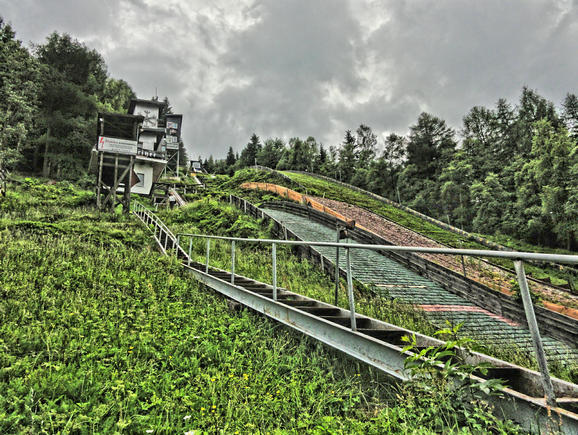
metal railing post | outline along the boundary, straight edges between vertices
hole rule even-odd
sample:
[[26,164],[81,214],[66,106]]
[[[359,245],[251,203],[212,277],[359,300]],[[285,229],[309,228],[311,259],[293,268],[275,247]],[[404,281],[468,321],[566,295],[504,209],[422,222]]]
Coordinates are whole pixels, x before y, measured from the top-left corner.
[[[339,258],[339,247],[336,247],[336,251],[335,272],[335,286],[334,297],[335,301],[334,305],[338,307],[338,294],[340,277]],[[340,229],[338,225],[337,228],[336,243],[340,243]]]
[[525,313],[526,317],[533,341],[536,357],[541,375],[544,391],[548,405],[553,406],[557,406],[553,387],[548,368],[542,340],[540,335],[536,318],[530,294],[523,264],[521,260],[515,260],[514,263]]
[[277,256],[276,243],[272,243],[272,259],[273,289],[273,300],[277,302]]
[[178,260],[178,251],[180,243],[180,235],[177,235],[175,249],[175,254]]
[[235,253],[236,255],[235,248],[235,242],[233,239],[231,242],[231,259],[232,257],[231,264],[231,283],[234,284],[235,279]]
[[191,261],[192,249],[193,237],[191,236],[190,238],[188,252],[188,261],[187,265],[190,266]]
[[351,326],[352,332],[357,330],[355,314],[355,305],[353,289],[353,284],[351,270],[350,249],[346,246],[346,256],[347,278],[347,283],[349,303],[350,310]]
[[210,247],[210,239],[207,239],[206,246],[206,260],[205,269],[205,273],[208,273],[209,271],[209,265]]
[[168,233],[163,227],[163,231],[165,235],[165,239],[164,246],[165,254],[167,250],[168,240]]

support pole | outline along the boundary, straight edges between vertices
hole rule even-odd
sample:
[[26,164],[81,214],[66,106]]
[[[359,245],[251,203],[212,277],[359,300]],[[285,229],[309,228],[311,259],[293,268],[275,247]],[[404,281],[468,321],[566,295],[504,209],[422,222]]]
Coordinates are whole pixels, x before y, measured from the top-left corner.
[[114,165],[114,177],[113,188],[112,186],[113,191],[111,192],[112,196],[111,211],[115,211],[114,210],[116,203],[117,197],[117,193],[116,191],[118,187],[119,182],[118,177],[118,154],[115,154]]
[[193,237],[191,236],[190,238],[188,250],[188,260],[187,265],[190,266],[191,262],[192,249]]
[[355,303],[354,298],[352,276],[351,272],[350,249],[346,246],[346,256],[347,278],[347,283],[349,303],[351,323],[351,328],[352,332],[357,330],[355,314]]
[[277,302],[277,258],[276,243],[272,243],[272,258],[273,288],[273,300]]
[[539,331],[525,273],[523,262],[515,259],[514,263],[527,321],[532,336],[535,353],[542,379],[543,386],[546,397],[547,404],[551,406],[557,406],[553,387],[548,368],[542,341]]
[[130,212],[131,192],[131,182],[134,165],[135,157],[131,155],[130,159],[129,168],[128,174],[126,175],[123,196],[124,203],[123,206],[123,213],[127,214]]
[[101,198],[102,179],[103,159],[103,152],[99,152],[99,164],[97,182],[97,206],[98,210],[100,210],[102,205]]
[[208,273],[209,271],[209,266],[210,248],[210,239],[207,239],[206,246],[206,260],[205,269],[205,273]]
[[180,243],[180,235],[177,235],[176,243],[175,248],[175,254],[178,260],[178,251]]
[[[339,262],[340,253],[339,251],[339,247],[336,247],[335,273],[335,283],[334,298],[335,302],[334,305],[338,307],[338,295],[340,275]],[[336,243],[340,243],[340,227],[341,226],[337,225],[336,236]]]
[[179,147],[177,150],[177,154],[176,171],[176,175],[178,179],[179,177],[179,170],[180,152],[180,144]]
[[236,255],[235,248],[235,242],[233,239],[231,242],[231,259],[232,257],[231,264],[231,284],[234,284],[235,279],[235,253]]

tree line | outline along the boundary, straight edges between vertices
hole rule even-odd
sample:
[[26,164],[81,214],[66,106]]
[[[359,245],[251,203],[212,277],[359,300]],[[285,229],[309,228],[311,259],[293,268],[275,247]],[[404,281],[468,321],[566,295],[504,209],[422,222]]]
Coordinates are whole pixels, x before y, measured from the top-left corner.
[[578,99],[575,94],[568,93],[559,109],[532,89],[523,87],[519,101],[514,105],[502,98],[491,108],[475,106],[463,117],[463,125],[458,132],[448,126],[444,120],[429,113],[421,113],[406,135],[390,134],[381,141],[368,125],[361,125],[355,131],[347,130],[341,143],[327,148],[312,137],[306,139],[292,138],[286,143],[280,138],[268,138],[263,143],[255,133],[239,154],[230,147],[225,158],[216,160],[211,156],[204,163],[209,172],[226,173],[257,164],[281,170],[307,171],[332,177],[397,201],[424,213],[466,230],[486,234],[503,234],[540,245],[574,250],[578,248]]

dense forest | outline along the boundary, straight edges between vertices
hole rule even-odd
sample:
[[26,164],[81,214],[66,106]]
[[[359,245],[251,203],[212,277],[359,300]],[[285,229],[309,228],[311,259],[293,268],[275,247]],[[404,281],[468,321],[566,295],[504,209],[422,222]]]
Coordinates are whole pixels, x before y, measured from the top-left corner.
[[14,30],[0,18],[0,159],[7,168],[33,172],[41,172],[44,176],[58,178],[78,178],[85,174],[90,150],[94,144],[96,135],[95,120],[98,111],[126,112],[130,99],[136,95],[126,81],[109,77],[105,62],[99,53],[65,34],[54,33],[49,36],[44,44],[34,46],[28,51],[16,37]]
[[312,137],[306,139],[292,138],[286,143],[278,138],[266,139],[263,144],[255,133],[239,155],[230,147],[225,159],[215,161],[212,156],[204,161],[210,171],[226,173],[236,169],[257,164],[282,170],[308,171],[333,177],[397,201],[465,230],[488,234],[503,234],[541,245],[569,249],[578,249],[578,99],[575,94],[568,93],[559,110],[534,90],[524,87],[516,106],[501,98],[493,109],[476,105],[464,116],[462,129],[458,132],[448,126],[444,120],[428,113],[421,113],[407,136],[389,134],[381,144],[369,126],[361,125],[356,131],[346,130],[342,144],[326,148]]

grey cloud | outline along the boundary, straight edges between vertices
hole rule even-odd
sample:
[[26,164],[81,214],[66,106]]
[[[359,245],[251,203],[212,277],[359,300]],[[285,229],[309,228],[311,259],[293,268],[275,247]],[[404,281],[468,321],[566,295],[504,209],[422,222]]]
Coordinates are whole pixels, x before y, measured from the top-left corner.
[[51,31],[67,32],[102,52],[113,76],[127,80],[141,97],[150,98],[156,86],[160,97],[168,96],[175,110],[184,114],[184,136],[192,156],[224,156],[229,145],[239,150],[254,131],[262,137],[314,136],[328,146],[341,142],[345,128],[355,129],[361,122],[370,125],[378,135],[385,132],[405,133],[423,109],[443,118],[459,130],[462,116],[474,105],[492,106],[501,96],[515,102],[525,84],[559,105],[566,92],[577,92],[578,60],[576,53],[578,34],[578,1],[536,0],[509,2],[498,0],[473,1],[453,0],[427,1],[375,0],[216,0],[209,4],[203,0],[151,2],[140,0],[90,2],[86,0],[0,0],[0,9],[6,21],[12,21],[20,39],[42,42]]
[[42,42],[48,35],[54,31],[71,33],[76,38],[85,40],[90,39],[92,43],[97,43],[97,38],[91,37],[94,35],[114,32],[117,24],[111,15],[112,7],[108,1],[98,2],[71,0],[40,1],[34,0],[4,0],[0,2],[2,14],[7,21],[13,20],[18,35],[25,35],[24,41]]

